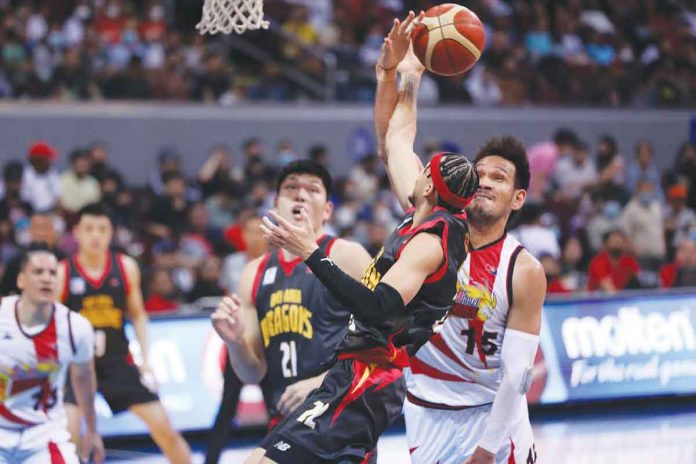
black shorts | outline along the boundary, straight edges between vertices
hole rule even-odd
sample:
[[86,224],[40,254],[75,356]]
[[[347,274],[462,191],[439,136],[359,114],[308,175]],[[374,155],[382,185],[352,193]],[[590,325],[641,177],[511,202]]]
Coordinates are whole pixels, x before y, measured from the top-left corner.
[[[96,366],[97,382],[97,390],[104,398],[114,414],[124,411],[134,405],[146,403],[159,400],[158,396],[142,383],[139,370],[135,365],[124,362],[115,362],[111,363],[100,363]],[[64,403],[76,404],[70,376],[66,380],[64,399]]]
[[302,405],[269,433],[259,446],[267,450],[266,456],[281,464],[357,463],[369,462],[369,453],[375,449],[379,437],[401,414],[405,393],[405,384],[401,368],[380,366],[353,359],[344,359],[337,362],[328,372],[320,388],[311,393]]

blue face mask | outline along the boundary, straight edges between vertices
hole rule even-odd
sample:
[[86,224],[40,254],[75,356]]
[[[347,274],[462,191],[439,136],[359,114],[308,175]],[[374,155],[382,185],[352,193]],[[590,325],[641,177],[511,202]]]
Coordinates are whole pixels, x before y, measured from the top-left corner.
[[638,199],[640,203],[644,206],[648,206],[653,200],[655,196],[651,193],[642,193],[638,195]]
[[605,203],[603,209],[603,213],[607,218],[612,220],[617,218],[621,213],[621,206],[619,202],[615,201],[609,201]]

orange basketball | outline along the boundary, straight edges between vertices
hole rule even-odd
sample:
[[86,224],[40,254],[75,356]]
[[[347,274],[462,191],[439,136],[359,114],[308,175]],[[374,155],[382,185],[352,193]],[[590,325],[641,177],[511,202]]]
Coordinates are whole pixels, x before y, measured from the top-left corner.
[[426,12],[422,22],[415,27],[412,37],[414,52],[424,66],[431,72],[445,76],[451,76],[463,73],[470,69],[480,58],[485,42],[485,31],[482,23],[475,13],[463,6],[451,3],[446,3],[431,8]]

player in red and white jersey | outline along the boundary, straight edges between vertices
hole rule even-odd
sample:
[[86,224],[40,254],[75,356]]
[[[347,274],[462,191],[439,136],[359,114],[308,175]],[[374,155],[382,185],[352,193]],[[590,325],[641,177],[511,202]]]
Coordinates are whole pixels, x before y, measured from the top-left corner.
[[17,282],[22,295],[3,298],[0,304],[0,463],[52,464],[79,463],[74,445],[70,443],[66,415],[63,406],[63,387],[71,364],[75,391],[85,415],[88,431],[80,454],[86,459],[91,453],[95,462],[104,462],[104,447],[95,427],[94,397],[96,386],[96,379],[93,364],[93,331],[88,321],[55,300],[58,263],[52,252],[42,247],[32,247],[23,256]]
[[[405,407],[407,439],[413,463],[502,464],[530,464],[537,461],[525,397],[538,344],[546,282],[542,266],[506,232],[508,219],[524,205],[529,181],[529,165],[524,146],[512,136],[490,139],[477,153],[475,160],[480,182],[476,197],[466,209],[469,227],[469,254],[459,272],[455,303],[439,330],[411,359],[411,369],[406,374],[408,392]],[[378,82],[375,109],[375,125],[380,154],[386,163],[393,188],[403,207],[409,207],[408,195],[423,164],[413,150],[416,122],[416,97],[424,68],[410,49],[410,31],[395,21],[394,27],[387,37],[376,70]],[[397,72],[401,81],[397,87]]]

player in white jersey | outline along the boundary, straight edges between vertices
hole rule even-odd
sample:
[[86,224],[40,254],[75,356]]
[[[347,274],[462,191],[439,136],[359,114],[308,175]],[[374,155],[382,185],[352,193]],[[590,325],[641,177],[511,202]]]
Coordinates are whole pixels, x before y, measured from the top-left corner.
[[91,453],[94,461],[100,463],[104,461],[104,447],[95,427],[94,399],[96,380],[93,364],[93,335],[91,325],[87,320],[55,301],[58,263],[52,252],[45,248],[33,247],[28,250],[22,260],[17,282],[22,295],[3,298],[0,304],[0,463],[51,464],[79,464],[74,445],[70,443],[66,416],[63,406],[63,387],[71,365],[75,393],[87,419],[88,434],[82,444],[80,455],[86,460]]
[[[411,359],[411,368],[407,375],[408,394],[405,409],[407,436],[412,462],[418,464],[451,463],[466,464],[535,463],[536,457],[525,397],[537,348],[546,283],[543,270],[539,263],[505,232],[509,218],[524,205],[529,179],[529,164],[523,145],[511,136],[491,139],[477,152],[476,161],[480,182],[476,198],[466,209],[469,223],[470,252],[458,276],[458,290],[453,308],[438,331]],[[416,96],[424,68],[409,49],[411,30],[397,20],[387,37],[376,70],[378,83],[375,107],[375,126],[381,155],[386,163],[393,188],[404,208],[409,206],[408,195],[423,164],[413,150],[416,131]],[[401,79],[397,87],[397,72]]]

